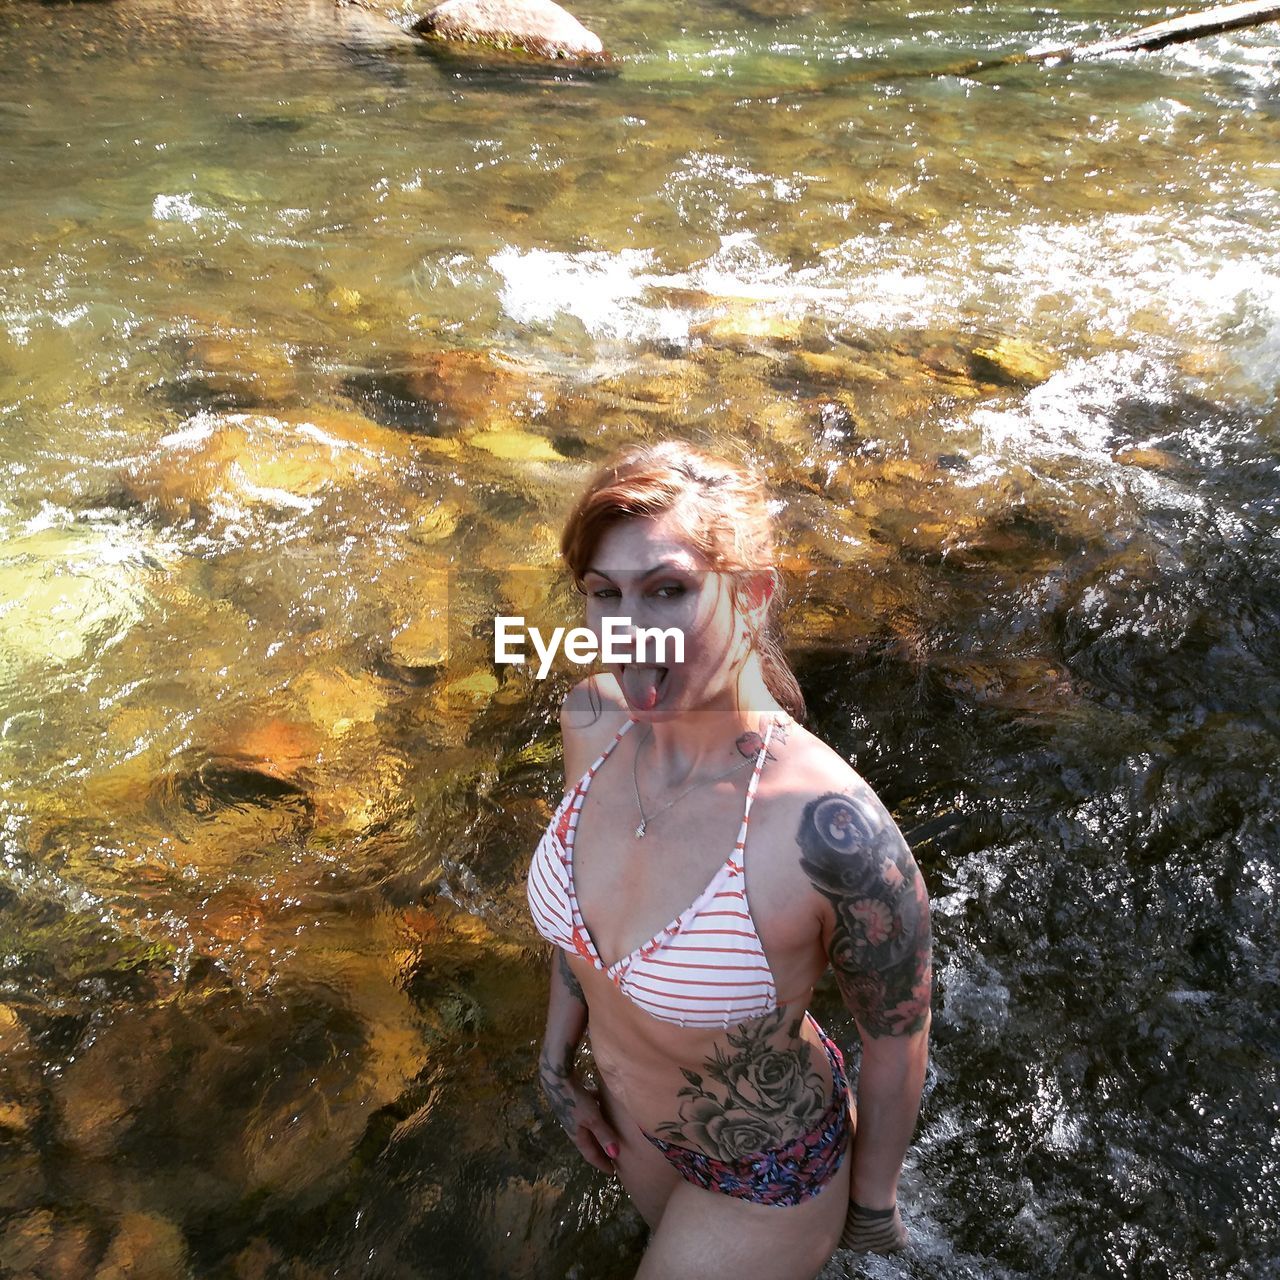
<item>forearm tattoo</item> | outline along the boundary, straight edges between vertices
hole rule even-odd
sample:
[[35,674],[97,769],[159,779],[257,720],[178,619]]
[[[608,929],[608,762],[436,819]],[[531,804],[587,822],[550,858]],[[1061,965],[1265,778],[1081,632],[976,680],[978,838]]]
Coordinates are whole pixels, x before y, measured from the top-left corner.
[[931,941],[928,899],[918,868],[895,823],[870,792],[861,795],[830,793],[806,805],[797,837],[802,854],[801,865],[816,890],[831,903],[836,918],[828,952],[844,1000],[865,1032],[873,1037],[910,1034],[923,1028],[929,1009],[931,989]]
[[[539,1063],[539,1076],[542,1089],[557,1120],[571,1136],[576,1132],[577,1125],[574,1098],[569,1084],[573,1074],[577,1050],[577,1043],[564,1043],[558,1058],[552,1055],[549,1047],[545,1047]],[[571,998],[586,1007],[586,1000],[582,987],[573,973],[565,949],[557,947],[556,972]]]
[[717,1045],[712,1056],[703,1060],[701,1073],[681,1068],[688,1085],[677,1092],[679,1121],[656,1125],[656,1132],[669,1141],[694,1146],[722,1160],[733,1160],[777,1146],[817,1123],[827,1104],[824,1078],[812,1065],[809,1045],[799,1038],[800,1022],[791,1023],[792,1044],[780,1049],[769,1041],[781,1027],[787,1012],[783,1008],[726,1036],[729,1053]]
[[575,1100],[569,1086],[574,1066],[575,1050],[571,1045],[565,1045],[563,1054],[559,1060],[552,1059],[544,1053],[539,1063],[539,1079],[548,1103],[559,1124],[572,1136],[577,1128]]

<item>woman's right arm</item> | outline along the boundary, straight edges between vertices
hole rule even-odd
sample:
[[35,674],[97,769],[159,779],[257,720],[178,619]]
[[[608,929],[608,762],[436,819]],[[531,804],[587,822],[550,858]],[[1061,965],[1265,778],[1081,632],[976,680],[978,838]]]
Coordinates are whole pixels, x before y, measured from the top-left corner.
[[588,1162],[607,1173],[613,1173],[612,1159],[618,1154],[617,1138],[603,1116],[596,1096],[582,1084],[575,1071],[575,1059],[587,1025],[587,1008],[581,987],[569,966],[567,952],[556,946],[550,976],[550,991],[546,1028],[539,1064],[540,1082],[552,1111],[576,1147]]
[[[601,1114],[597,1097],[580,1082],[575,1070],[576,1057],[588,1024],[588,1009],[582,989],[572,971],[566,950],[555,946],[551,966],[548,1011],[539,1067],[540,1082],[553,1113],[586,1160],[604,1172],[613,1172],[612,1158],[618,1154],[617,1137]],[[570,691],[562,706],[560,716],[567,779],[578,777],[584,768],[584,745],[580,740],[580,727],[595,716],[590,713],[591,691],[586,680]]]

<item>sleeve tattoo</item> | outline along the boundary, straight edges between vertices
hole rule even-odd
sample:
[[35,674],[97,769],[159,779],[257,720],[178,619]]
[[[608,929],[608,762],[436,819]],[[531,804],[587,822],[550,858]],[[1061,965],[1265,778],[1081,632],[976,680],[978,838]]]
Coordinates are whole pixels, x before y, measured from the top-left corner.
[[896,825],[874,796],[829,793],[806,805],[797,837],[801,852],[801,865],[815,890],[829,902],[834,912],[834,926],[827,950],[843,998],[865,1033],[873,1037],[908,1035],[922,1029],[929,1011],[931,990],[931,941],[928,899],[920,872]]

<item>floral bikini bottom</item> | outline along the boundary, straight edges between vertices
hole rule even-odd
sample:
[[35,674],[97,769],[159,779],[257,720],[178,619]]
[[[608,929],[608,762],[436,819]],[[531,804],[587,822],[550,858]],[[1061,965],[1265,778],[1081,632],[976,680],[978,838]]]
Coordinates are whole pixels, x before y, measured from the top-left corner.
[[834,1096],[814,1129],[778,1147],[727,1161],[667,1141],[642,1130],[646,1138],[662,1152],[683,1179],[703,1188],[756,1203],[789,1207],[817,1195],[839,1170],[846,1151],[850,1127],[847,1082],[841,1052],[811,1017],[831,1063]]

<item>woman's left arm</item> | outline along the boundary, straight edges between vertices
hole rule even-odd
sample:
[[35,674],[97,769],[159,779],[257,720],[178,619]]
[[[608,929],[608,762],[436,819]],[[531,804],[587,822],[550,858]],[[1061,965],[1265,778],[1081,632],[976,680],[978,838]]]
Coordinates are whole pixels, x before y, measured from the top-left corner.
[[824,942],[842,997],[857,1021],[863,1046],[857,1098],[857,1129],[853,1152],[850,1217],[845,1242],[848,1246],[888,1252],[906,1242],[895,1208],[898,1179],[918,1114],[927,1061],[931,990],[931,943],[929,901],[919,869],[894,821],[870,789],[861,783],[855,788],[827,794],[805,806],[798,836],[803,870],[824,902]]

